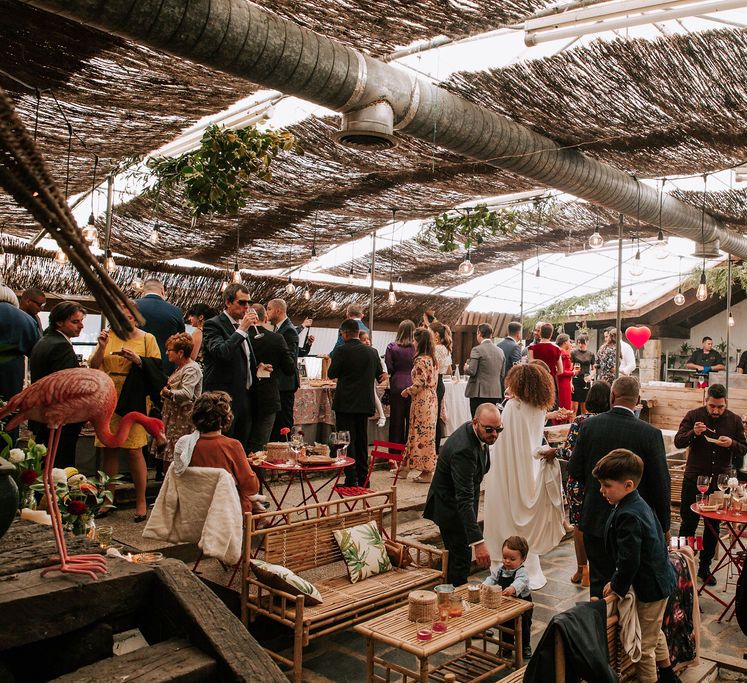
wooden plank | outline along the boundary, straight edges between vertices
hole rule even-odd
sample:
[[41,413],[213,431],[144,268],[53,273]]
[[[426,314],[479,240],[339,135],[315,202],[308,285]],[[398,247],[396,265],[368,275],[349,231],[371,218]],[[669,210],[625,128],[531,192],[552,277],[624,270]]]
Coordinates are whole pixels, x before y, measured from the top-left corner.
[[743,674],[747,674],[747,661],[714,651],[707,650],[700,652],[700,658],[717,663],[718,667]]
[[119,656],[106,659],[55,679],[59,683],[99,683],[105,681],[139,681],[143,683],[194,683],[204,681],[218,680],[218,667],[215,660],[184,640],[174,638],[169,640]]
[[109,572],[95,581],[86,576],[55,573],[42,577],[39,570],[25,572],[0,581],[0,614],[13,615],[13,617],[0,620],[0,651],[43,640],[76,630],[102,620],[135,613],[148,608],[149,601],[155,581],[155,573],[151,567],[133,564],[110,557],[108,564]]
[[179,615],[178,620],[174,625],[182,630],[189,641],[216,659],[223,675],[215,680],[255,681],[287,683],[286,677],[242,624],[214,594],[181,562],[176,560],[164,560],[154,568],[163,588],[156,593],[151,609],[155,619],[161,619],[163,612],[176,609]]

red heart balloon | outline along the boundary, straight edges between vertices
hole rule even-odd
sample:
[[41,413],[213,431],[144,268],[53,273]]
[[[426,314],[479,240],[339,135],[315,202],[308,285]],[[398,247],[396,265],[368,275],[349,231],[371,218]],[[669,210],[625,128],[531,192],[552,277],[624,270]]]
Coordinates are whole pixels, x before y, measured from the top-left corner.
[[646,326],[641,325],[627,328],[625,335],[628,341],[636,348],[640,349],[651,337],[651,330]]

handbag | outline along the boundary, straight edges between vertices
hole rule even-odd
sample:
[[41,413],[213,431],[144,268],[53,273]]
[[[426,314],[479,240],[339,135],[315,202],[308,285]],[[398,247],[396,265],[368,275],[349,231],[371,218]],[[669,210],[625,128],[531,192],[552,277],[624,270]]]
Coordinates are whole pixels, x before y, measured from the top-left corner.
[[381,400],[382,405],[384,405],[389,406],[391,403],[391,399],[390,388],[386,388],[383,393],[380,400]]
[[402,569],[415,564],[408,548],[402,544],[388,539],[384,539],[385,548],[390,561],[394,567]]

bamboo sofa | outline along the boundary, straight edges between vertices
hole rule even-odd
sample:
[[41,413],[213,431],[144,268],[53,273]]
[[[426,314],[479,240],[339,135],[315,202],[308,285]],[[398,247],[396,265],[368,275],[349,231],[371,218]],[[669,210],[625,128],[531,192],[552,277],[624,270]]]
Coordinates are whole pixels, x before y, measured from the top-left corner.
[[[445,581],[448,558],[447,552],[412,541],[397,538],[397,516],[396,487],[389,490],[282,510],[282,524],[271,526],[279,517],[277,511],[246,515],[244,552],[245,556],[242,572],[242,621],[247,626],[259,615],[283,624],[294,632],[292,660],[268,649],[268,654],[279,663],[292,668],[294,683],[301,682],[303,649],[312,639],[345,629],[404,603],[412,590],[430,588]],[[415,564],[405,569],[394,568],[388,572],[370,577],[355,584],[351,583],[333,532],[340,529],[353,527],[374,520],[384,536],[408,547]],[[324,602],[315,606],[306,605],[304,595],[295,596],[262,583],[252,573],[249,560],[253,547],[261,546],[264,561],[285,566],[297,574],[323,567],[324,578],[309,577],[322,596]],[[388,514],[389,520],[388,529],[384,519]]]
[[[620,640],[619,623],[619,616],[617,610],[617,600],[615,596],[610,596],[604,599],[607,604],[607,628],[608,658],[611,666],[618,675],[621,682],[630,681],[635,679],[633,664],[625,653]],[[564,650],[564,646],[561,635],[556,631],[554,648],[555,664],[555,683],[566,683],[566,672]],[[521,683],[524,679],[524,675],[528,667],[524,666],[501,680],[501,683]]]

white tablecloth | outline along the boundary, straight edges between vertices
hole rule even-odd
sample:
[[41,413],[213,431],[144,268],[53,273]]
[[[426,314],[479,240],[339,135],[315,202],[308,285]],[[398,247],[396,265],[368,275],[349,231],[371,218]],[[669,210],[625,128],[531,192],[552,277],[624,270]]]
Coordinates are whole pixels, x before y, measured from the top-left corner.
[[464,394],[466,382],[462,381],[455,383],[446,381],[444,384],[445,388],[444,401],[447,414],[446,430],[444,436],[448,436],[452,433],[460,426],[466,422],[471,421],[471,417],[469,403],[469,399]]

